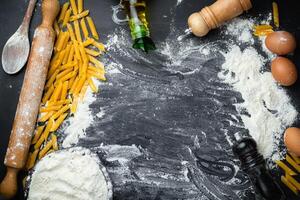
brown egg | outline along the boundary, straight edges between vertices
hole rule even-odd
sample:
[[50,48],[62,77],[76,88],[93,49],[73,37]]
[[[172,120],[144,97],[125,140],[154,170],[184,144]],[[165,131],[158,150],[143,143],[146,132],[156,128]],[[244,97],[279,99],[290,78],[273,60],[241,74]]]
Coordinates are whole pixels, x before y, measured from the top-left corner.
[[296,41],[294,36],[288,32],[284,31],[279,31],[269,34],[266,38],[265,43],[267,48],[272,52],[279,55],[285,55],[291,53],[295,50],[296,46]]
[[290,86],[294,84],[297,80],[298,74],[297,76],[297,71],[296,67],[294,63],[288,59],[284,57],[278,57],[274,59],[271,64],[271,71],[274,78],[278,83],[284,86]]
[[284,142],[289,152],[290,152],[297,156],[300,156],[300,129],[295,127],[291,127],[286,130],[284,134]]

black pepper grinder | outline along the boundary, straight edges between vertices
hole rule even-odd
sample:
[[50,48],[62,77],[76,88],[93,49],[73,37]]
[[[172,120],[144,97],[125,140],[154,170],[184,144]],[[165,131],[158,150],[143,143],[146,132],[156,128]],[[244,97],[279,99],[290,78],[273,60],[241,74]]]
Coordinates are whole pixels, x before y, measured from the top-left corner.
[[258,151],[256,142],[251,138],[243,138],[239,139],[233,147],[233,151],[236,156],[240,159],[242,171],[246,172],[252,183],[255,187],[255,190],[260,193],[262,197],[263,197],[267,200],[287,200],[285,195],[276,181],[272,177],[268,170],[267,171],[266,163],[262,155]]

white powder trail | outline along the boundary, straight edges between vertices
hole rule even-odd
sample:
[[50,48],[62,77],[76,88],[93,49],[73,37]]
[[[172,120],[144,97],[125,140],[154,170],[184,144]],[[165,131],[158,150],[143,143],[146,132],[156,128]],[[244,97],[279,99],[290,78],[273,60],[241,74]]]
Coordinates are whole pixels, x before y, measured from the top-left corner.
[[[219,74],[219,77],[226,83],[230,84],[237,91],[241,93],[244,102],[236,105],[245,126],[249,131],[250,135],[256,140],[260,152],[266,157],[272,156],[273,160],[279,159],[279,155],[277,147],[278,143],[282,138],[282,134],[286,127],[292,124],[295,120],[297,116],[297,112],[290,102],[290,99],[286,93],[282,88],[278,87],[270,72],[261,72],[262,69],[265,63],[263,59],[254,48],[250,47],[242,51],[240,47],[233,45],[228,53],[223,53],[226,62],[222,65],[222,70]],[[244,114],[245,109],[249,115]]]

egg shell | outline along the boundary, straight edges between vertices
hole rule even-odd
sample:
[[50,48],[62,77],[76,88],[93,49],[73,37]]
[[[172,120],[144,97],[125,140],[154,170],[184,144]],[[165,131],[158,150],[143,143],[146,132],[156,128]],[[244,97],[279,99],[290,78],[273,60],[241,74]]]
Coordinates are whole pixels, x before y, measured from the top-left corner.
[[298,75],[297,73],[297,69],[294,63],[288,59],[284,57],[278,57],[274,59],[271,64],[271,71],[274,78],[278,83],[284,86],[290,86],[294,84],[297,80]]
[[284,134],[284,141],[286,148],[287,146],[288,151],[299,157],[300,155],[300,129],[295,127],[291,127],[286,130]]
[[278,55],[285,55],[291,53],[295,50],[296,46],[296,42],[295,38],[291,33],[284,31],[277,31],[270,34],[266,37],[265,43],[267,48],[272,52]]

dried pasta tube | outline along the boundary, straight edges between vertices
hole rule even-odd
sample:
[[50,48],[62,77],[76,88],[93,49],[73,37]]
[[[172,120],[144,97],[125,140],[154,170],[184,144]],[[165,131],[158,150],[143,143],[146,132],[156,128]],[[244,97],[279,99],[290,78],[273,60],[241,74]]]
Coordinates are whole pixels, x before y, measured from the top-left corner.
[[61,31],[58,36],[54,46],[54,49],[57,50],[58,45],[61,43],[64,35],[64,33],[65,32]]
[[88,38],[83,42],[83,46],[86,47],[94,43],[95,40],[92,38]]
[[97,93],[98,91],[98,89],[94,83],[91,77],[90,79],[89,77],[88,81],[89,85],[94,93]]
[[71,86],[70,91],[71,95],[74,91],[76,87],[79,80],[79,79],[80,78],[76,77],[72,85],[70,83]]
[[50,120],[50,118],[54,113],[55,112],[51,112],[47,113],[47,114],[42,116],[38,121],[39,122],[46,122],[49,118]]
[[103,70],[104,71],[105,71],[103,63],[98,60],[92,56],[88,55],[89,59],[90,63],[91,62],[97,67]]
[[52,94],[54,90],[54,86],[52,84],[45,94],[42,99],[42,103],[45,104],[46,104],[47,100],[48,101]]
[[81,57],[79,47],[77,43],[74,43],[75,55],[75,56],[78,61],[81,61]]
[[71,44],[67,44],[66,50],[63,60],[62,64],[66,64],[68,61],[68,59],[72,45]]
[[88,67],[88,70],[95,71],[96,73],[105,74],[105,73],[106,72],[101,69],[94,66],[90,64]]
[[57,137],[55,134],[50,135],[52,136],[52,147],[54,151],[57,151],[58,150]]
[[45,88],[48,88],[53,85],[54,82],[58,73],[59,73],[59,70],[56,70],[47,82]]
[[34,152],[29,156],[28,160],[28,164],[26,168],[28,169],[26,170],[29,170],[33,168],[36,161],[39,150],[38,149],[34,150]]
[[91,49],[85,48],[85,52],[90,55],[96,57],[100,55],[101,53]]
[[35,144],[37,142],[41,135],[43,131],[45,126],[44,125],[42,126],[37,127],[37,129],[35,131],[34,138],[33,136],[32,143],[30,144]]
[[85,20],[83,17],[80,21],[80,26],[81,24],[82,31],[86,40],[90,37],[89,36],[88,30],[86,25]]
[[276,27],[279,28],[280,24],[279,23],[279,15],[278,4],[275,2],[272,3],[273,11],[273,20]]
[[53,132],[57,130],[63,122],[66,117],[67,117],[68,113],[64,113],[66,114],[62,114],[55,122],[51,129],[51,132]]
[[75,0],[70,0],[70,2],[73,14],[76,15],[78,14],[78,12]]
[[50,99],[52,101],[57,101],[61,93],[63,83],[62,85],[62,82],[59,82],[57,87],[55,88],[53,93]]
[[68,85],[69,84],[68,81],[65,81],[63,84],[61,95],[60,101],[61,100],[65,100],[67,95]]
[[71,45],[71,47],[67,62],[70,63],[73,59],[75,51],[74,46],[75,45]]
[[84,45],[79,45],[79,49],[82,59],[82,61],[88,63],[89,61],[89,59],[83,46]]
[[66,37],[63,42],[62,49],[66,50],[66,47],[68,43],[70,36],[70,34],[68,32],[64,33],[66,34]]
[[74,93],[75,96],[79,94],[86,80],[86,76],[84,73],[79,79],[79,80],[76,86]]
[[99,36],[96,29],[95,25],[91,17],[86,17],[87,19],[88,24],[91,32],[94,38],[98,40],[99,40]]
[[56,76],[56,80],[58,81],[59,80],[63,77],[69,73],[70,73],[74,70],[72,68],[68,68],[70,69],[67,69],[63,71],[59,74]]
[[76,42],[76,39],[73,28],[71,24],[67,23],[66,25],[71,38],[72,42]]
[[98,73],[94,71],[88,70],[87,73],[88,76],[92,76],[95,77],[100,80],[105,81],[106,81],[106,79],[103,73]]
[[65,17],[67,9],[68,11],[69,6],[69,2],[67,2],[63,4],[60,14],[58,20],[59,24],[61,21],[62,23]]
[[72,22],[73,21],[78,20],[85,17],[89,14],[89,10],[85,10],[85,11],[81,13],[70,17],[70,21]]
[[40,113],[48,112],[52,111],[56,111],[60,109],[62,107],[60,106],[46,106],[48,107],[44,107],[40,109]]
[[83,0],[78,0],[78,13],[81,13],[83,10]]
[[52,145],[52,141],[49,141],[43,148],[39,153],[38,157],[39,159],[39,160],[45,156],[47,152],[51,149]]
[[67,10],[63,21],[62,26],[65,27],[69,21],[70,20],[71,12],[72,12],[71,8]]
[[74,21],[74,26],[76,38],[79,43],[82,43],[82,39],[79,25],[79,23],[76,19],[76,21]]
[[104,44],[100,43],[96,41],[95,42],[94,40],[93,45],[99,49],[100,51],[105,52],[106,51],[105,48]]
[[48,123],[44,131],[38,141],[34,146],[34,148],[35,150],[40,148],[44,141],[46,141],[48,138],[48,136],[50,132],[50,130],[53,124],[53,120],[50,119],[48,122]]
[[64,106],[51,117],[51,119],[55,120],[64,113],[71,108],[70,107],[69,105],[66,105]]

